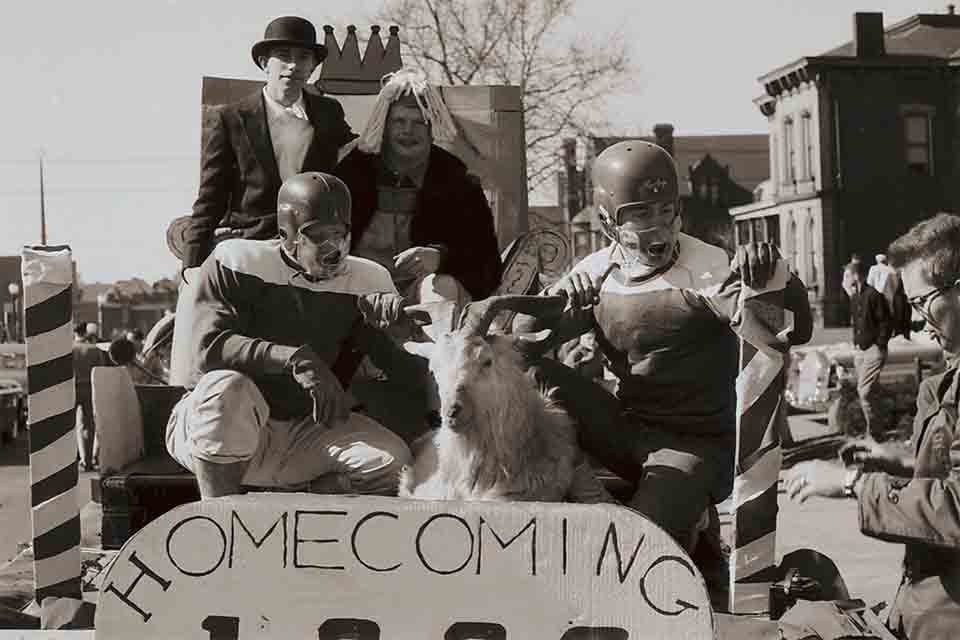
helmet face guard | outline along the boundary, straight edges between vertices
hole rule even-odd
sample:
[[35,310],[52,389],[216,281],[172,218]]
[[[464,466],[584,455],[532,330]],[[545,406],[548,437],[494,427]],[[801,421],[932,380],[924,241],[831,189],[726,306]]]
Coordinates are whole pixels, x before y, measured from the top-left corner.
[[278,195],[277,217],[278,229],[285,249],[313,280],[326,280],[342,274],[346,268],[346,261],[349,254],[352,200],[348,189],[342,181],[331,175],[318,172],[309,172],[290,177],[282,186]]
[[626,278],[632,280],[643,278],[668,266],[676,259],[677,245],[677,235],[681,221],[677,212],[670,222],[648,226],[630,221],[622,225],[614,224],[612,218],[601,213],[601,226],[604,234],[619,250],[622,255],[621,268]]
[[[347,260],[349,253],[351,241],[351,235],[348,228],[342,233],[334,233],[316,234],[317,228],[323,224],[319,222],[313,221],[303,225],[298,229],[296,239],[294,243],[295,251],[294,257],[300,265],[304,268],[309,281],[328,280],[339,276],[346,272]],[[339,229],[340,225],[333,227]]]

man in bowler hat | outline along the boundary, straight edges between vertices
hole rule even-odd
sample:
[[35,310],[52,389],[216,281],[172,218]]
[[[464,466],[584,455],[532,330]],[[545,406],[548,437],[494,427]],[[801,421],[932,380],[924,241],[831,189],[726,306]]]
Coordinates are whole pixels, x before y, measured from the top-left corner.
[[304,18],[289,16],[275,19],[266,27],[263,39],[252,45],[252,59],[265,74],[266,84],[263,90],[211,113],[207,122],[202,153],[199,191],[185,235],[183,268],[198,267],[212,251],[215,230],[227,218],[230,227],[240,231],[243,238],[266,239],[277,237],[276,205],[279,188],[288,177],[309,171],[329,172],[336,164],[340,147],[356,137],[345,119],[342,106],[332,98],[309,93],[304,90],[313,72],[327,55],[326,46],[318,43],[314,26]]

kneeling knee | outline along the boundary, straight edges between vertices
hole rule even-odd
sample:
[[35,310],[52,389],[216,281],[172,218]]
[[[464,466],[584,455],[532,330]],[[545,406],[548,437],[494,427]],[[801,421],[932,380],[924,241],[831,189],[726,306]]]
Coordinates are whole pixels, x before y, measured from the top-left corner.
[[213,462],[230,462],[249,459],[257,448],[260,432],[269,418],[269,408],[261,392],[251,378],[237,371],[217,370],[205,374],[192,392],[193,404],[187,418],[187,430],[194,448],[194,456]]

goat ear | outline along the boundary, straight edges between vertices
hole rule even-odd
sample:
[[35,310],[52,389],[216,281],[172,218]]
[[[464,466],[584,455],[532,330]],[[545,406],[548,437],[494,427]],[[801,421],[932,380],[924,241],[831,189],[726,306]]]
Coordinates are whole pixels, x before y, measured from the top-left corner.
[[405,350],[409,353],[420,356],[429,360],[435,348],[435,344],[430,342],[418,342],[408,341],[403,344]]
[[521,333],[513,334],[517,348],[522,351],[527,353],[532,352],[541,353],[550,348],[550,339],[554,332],[550,329],[545,329],[540,331],[532,333]]

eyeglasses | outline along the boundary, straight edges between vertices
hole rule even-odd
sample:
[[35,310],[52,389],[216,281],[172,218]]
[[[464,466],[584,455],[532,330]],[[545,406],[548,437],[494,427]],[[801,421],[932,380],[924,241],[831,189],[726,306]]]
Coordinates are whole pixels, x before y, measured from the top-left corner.
[[958,281],[946,286],[936,288],[920,296],[913,297],[908,299],[908,303],[925,319],[929,321],[931,317],[929,310],[930,305],[939,297],[951,289],[960,285],[960,281]]

